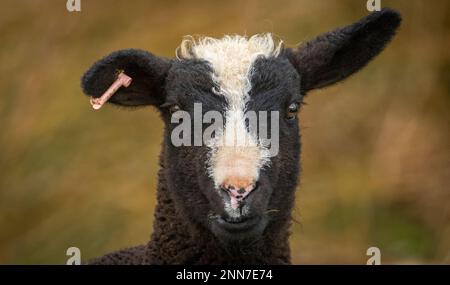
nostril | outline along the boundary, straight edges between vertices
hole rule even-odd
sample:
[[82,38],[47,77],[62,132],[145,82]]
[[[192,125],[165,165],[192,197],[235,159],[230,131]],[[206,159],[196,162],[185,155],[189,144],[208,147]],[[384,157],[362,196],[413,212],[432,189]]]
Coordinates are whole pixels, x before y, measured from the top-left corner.
[[232,192],[227,188],[223,186],[218,187],[221,188],[219,189],[228,194],[229,194]]
[[237,192],[240,194],[244,194],[246,192],[244,188],[240,188]]
[[259,186],[258,182],[256,182],[252,184],[251,190],[246,192],[245,197],[245,198],[249,198],[247,197],[249,196],[253,193],[257,191],[256,190],[260,187]]

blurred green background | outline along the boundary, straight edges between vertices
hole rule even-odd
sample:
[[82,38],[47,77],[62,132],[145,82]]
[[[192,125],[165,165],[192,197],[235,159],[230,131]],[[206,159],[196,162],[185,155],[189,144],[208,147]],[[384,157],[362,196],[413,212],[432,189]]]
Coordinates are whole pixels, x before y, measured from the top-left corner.
[[[183,35],[196,34],[220,37],[228,33],[248,34],[271,32],[292,46],[323,32],[352,22],[367,14],[366,1],[103,1],[81,0],[82,12],[68,13],[65,1],[30,1],[3,1],[0,15],[0,264],[66,263],[66,248],[74,246],[80,247],[83,261],[119,248],[147,242],[151,233],[162,126],[156,112],[151,107],[130,111],[108,106],[95,113],[78,85],[84,71],[96,60],[114,50],[131,47],[145,49],[171,58]],[[401,29],[391,45],[365,69],[342,84],[311,93],[301,115],[303,140],[302,177],[298,190],[291,241],[293,263],[366,263],[366,249],[374,245],[381,249],[382,263],[450,263],[450,151],[449,147],[450,67],[450,1],[382,1],[382,6],[397,8],[405,18]]]

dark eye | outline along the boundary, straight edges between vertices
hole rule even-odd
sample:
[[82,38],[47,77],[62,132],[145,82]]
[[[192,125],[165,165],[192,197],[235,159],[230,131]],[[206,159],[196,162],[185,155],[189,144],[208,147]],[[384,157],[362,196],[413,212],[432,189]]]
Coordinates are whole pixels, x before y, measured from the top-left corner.
[[288,120],[292,120],[295,119],[299,109],[299,104],[297,103],[291,103],[288,107],[286,113],[286,117]]

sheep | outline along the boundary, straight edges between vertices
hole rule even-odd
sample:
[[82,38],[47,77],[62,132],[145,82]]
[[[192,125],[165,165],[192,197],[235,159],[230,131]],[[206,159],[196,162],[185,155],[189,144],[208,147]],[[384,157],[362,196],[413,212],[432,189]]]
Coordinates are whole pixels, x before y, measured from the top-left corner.
[[[288,242],[295,191],[299,179],[301,144],[297,115],[307,92],[337,83],[358,71],[383,50],[393,37],[402,19],[396,10],[385,9],[372,13],[351,25],[323,34],[295,48],[286,48],[269,34],[261,34],[250,37],[234,35],[216,39],[206,37],[197,39],[187,38],[183,40],[174,59],[161,58],[145,51],[133,49],[117,51],[96,62],[82,77],[82,88],[85,94],[92,97],[98,109],[104,101],[123,106],[154,106],[159,112],[165,126],[158,178],[157,201],[152,235],[148,244],[117,251],[92,260],[90,264],[290,264],[291,260]],[[192,115],[195,103],[200,103],[204,111],[215,111],[223,115],[225,124],[217,129],[208,141],[202,144],[174,146],[172,134],[177,125],[172,122],[176,114]],[[267,144],[246,126],[245,113],[249,111],[265,111],[271,110],[270,117],[278,116],[278,141],[278,152],[270,156]],[[247,140],[242,146],[220,144],[220,140],[230,134],[237,134]],[[125,87],[121,81],[104,94],[117,78],[117,72],[130,76]],[[201,130],[205,131],[208,126],[200,121]]]

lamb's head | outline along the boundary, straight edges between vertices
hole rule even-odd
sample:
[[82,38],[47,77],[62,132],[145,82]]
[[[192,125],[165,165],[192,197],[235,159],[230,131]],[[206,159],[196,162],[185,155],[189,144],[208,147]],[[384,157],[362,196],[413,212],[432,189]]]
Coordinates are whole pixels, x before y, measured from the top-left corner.
[[285,48],[268,34],[250,37],[226,36],[222,39],[202,38],[198,39],[188,38],[183,41],[174,59],[165,59],[141,50],[124,50],[113,53],[97,62],[87,71],[82,80],[82,86],[86,94],[96,98],[100,97],[122,71],[133,79],[129,87],[119,89],[109,102],[124,106],[153,105],[158,109],[165,124],[163,159],[165,185],[180,216],[184,216],[195,227],[210,231],[222,241],[257,239],[268,229],[286,225],[290,217],[299,168],[300,147],[299,122],[296,115],[308,91],[333,84],[356,72],[378,54],[391,39],[400,23],[400,17],[396,11],[384,10],[372,14],[349,26],[324,34],[294,49]]

